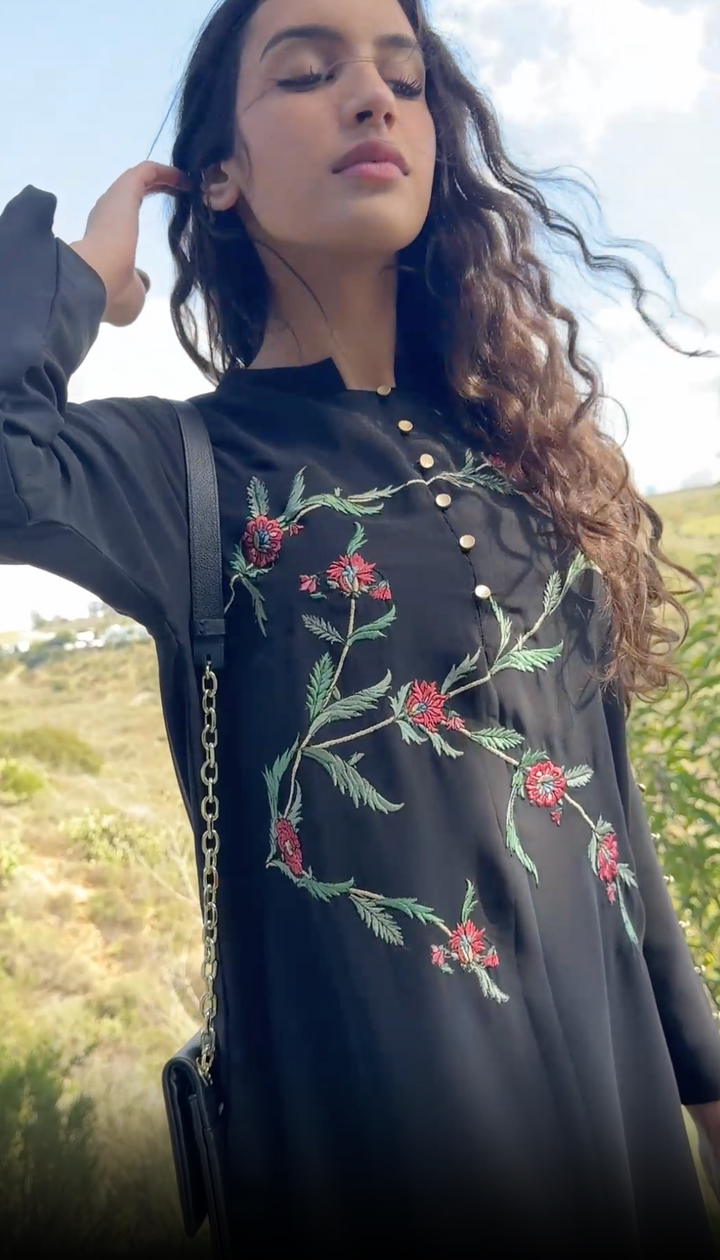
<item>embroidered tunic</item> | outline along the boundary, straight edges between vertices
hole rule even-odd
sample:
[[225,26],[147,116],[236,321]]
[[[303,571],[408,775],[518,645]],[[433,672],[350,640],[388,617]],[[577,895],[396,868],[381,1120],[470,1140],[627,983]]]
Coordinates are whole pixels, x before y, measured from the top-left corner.
[[[554,532],[548,514],[514,489],[497,458],[461,432],[430,355],[398,355],[396,389],[384,395],[347,391],[332,360],[302,369],[228,372],[217,390],[196,400],[211,433],[218,470],[228,613],[228,661],[219,686],[220,988],[218,1075],[224,1095],[228,1162],[239,1247],[256,1215],[266,1239],[351,1237],[366,1244],[479,1242],[501,1228],[504,1245],[546,1241],[575,1254],[589,1236],[627,1258],[661,1254],[675,1242],[694,1258],[713,1254],[680,1106],[720,1099],[720,1041],[663,880],[628,757],[621,697],[591,680],[606,645],[601,573]],[[145,625],[156,639],[168,736],[187,808],[198,812],[199,713],[189,637],[188,546],[182,444],[170,404],[155,398],[68,404],[65,385],[94,340],[104,305],[103,285],[91,269],[51,233],[55,198],[29,187],[0,218],[0,554],[5,561],[38,565],[75,581]]]

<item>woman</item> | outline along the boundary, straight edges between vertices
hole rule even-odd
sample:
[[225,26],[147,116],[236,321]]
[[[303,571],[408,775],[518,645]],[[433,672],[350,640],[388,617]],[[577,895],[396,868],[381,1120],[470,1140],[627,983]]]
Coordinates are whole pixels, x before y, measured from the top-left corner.
[[[482,1243],[497,1225],[505,1245],[545,1242],[573,1256],[588,1236],[623,1256],[654,1256],[676,1241],[695,1258],[712,1249],[680,1106],[691,1105],[705,1135],[708,1168],[720,1146],[720,1043],[662,878],[625,747],[625,709],[634,693],[660,688],[673,671],[656,647],[676,640],[658,618],[672,598],[659,575],[661,521],[634,489],[621,450],[598,428],[598,375],[578,351],[576,319],[556,302],[531,240],[537,225],[583,240],[505,157],[492,112],[411,0],[225,0],[202,33],[186,78],[172,169],[145,163],[122,176],[93,210],[84,239],[70,247],[52,237],[54,198],[29,187],[6,208],[1,223],[2,556],[61,573],[147,626],[157,642],[168,735],[188,809],[197,814],[198,691],[190,647],[186,508],[181,440],[170,403],[152,398],[68,405],[65,387],[103,321],[123,326],[139,315],[146,286],[134,267],[140,204],[148,193],[170,188],[176,200],[169,238],[179,273],[171,305],[180,342],[218,388],[196,400],[213,440],[220,488],[229,644],[218,700],[221,825],[216,1076],[225,1099],[226,1157],[238,1250],[258,1221],[266,1239],[373,1243]],[[208,318],[208,349],[200,349],[191,299],[200,297]]]

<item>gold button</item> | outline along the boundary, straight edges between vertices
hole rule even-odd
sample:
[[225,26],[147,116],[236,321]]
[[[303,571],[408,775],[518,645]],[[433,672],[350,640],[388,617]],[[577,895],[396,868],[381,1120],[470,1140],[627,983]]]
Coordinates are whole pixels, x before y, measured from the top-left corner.
[[383,385],[377,388],[377,394],[383,397],[386,397],[390,395],[392,391],[392,387],[387,385]]
[[477,600],[482,600],[490,598],[492,593],[489,587],[483,584],[476,586],[474,593]]
[[412,432],[414,426],[411,420],[403,419],[398,422],[398,427],[400,431],[406,434]]
[[422,454],[420,457],[418,462],[420,467],[425,470],[429,470],[434,467],[435,461],[433,457],[429,454]]
[[451,496],[448,494],[439,494],[435,500],[437,507],[444,510],[450,507],[452,502]]
[[474,536],[468,534],[460,537],[459,542],[460,547],[465,553],[470,551],[476,546],[476,540]]

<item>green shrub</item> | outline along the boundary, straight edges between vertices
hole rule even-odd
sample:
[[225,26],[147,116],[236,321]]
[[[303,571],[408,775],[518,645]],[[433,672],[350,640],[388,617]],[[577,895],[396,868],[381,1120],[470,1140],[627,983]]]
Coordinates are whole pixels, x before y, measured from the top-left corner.
[[20,1244],[26,1255],[37,1255],[53,1241],[59,1255],[61,1239],[81,1241],[90,1231],[96,1176],[96,1163],[92,1146],[96,1111],[90,1098],[81,1096],[68,1106],[62,1102],[71,1065],[61,1066],[59,1054],[47,1048],[33,1050],[21,1063],[0,1062],[0,1228],[4,1254],[17,1254],[14,1248]]
[[25,766],[11,758],[1,758],[0,763],[0,803],[7,805],[16,804],[31,799],[47,786],[44,777],[29,767]]
[[686,703],[685,691],[675,686],[667,697],[652,706],[635,701],[629,724],[630,756],[637,779],[645,785],[644,801],[663,867],[695,958],[717,1010],[720,1005],[720,557],[704,556],[692,566],[704,582],[704,591],[682,597],[691,618],[691,627],[685,643],[676,652],[676,661],[689,683],[690,696]]
[[19,731],[0,730],[0,757],[30,756],[50,768],[62,771],[76,771],[97,775],[102,767],[102,759],[95,749],[73,731],[58,727],[37,727]]
[[17,833],[10,833],[4,830],[0,837],[0,888],[8,883],[21,863],[25,852],[25,847],[20,840]]
[[81,815],[64,820],[59,826],[73,848],[78,850],[83,859],[92,863],[103,862],[124,862],[137,855],[145,853],[153,847],[154,838],[149,829],[119,811],[104,811],[96,809],[86,811]]

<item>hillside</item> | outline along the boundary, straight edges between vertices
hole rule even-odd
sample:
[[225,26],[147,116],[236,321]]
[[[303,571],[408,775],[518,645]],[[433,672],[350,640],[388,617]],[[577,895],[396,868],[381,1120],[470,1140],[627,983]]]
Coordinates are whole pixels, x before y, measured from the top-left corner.
[[[148,641],[98,649],[50,651],[45,657],[0,654],[0,1175],[6,1177],[2,1140],[8,1141],[6,1105],[8,1072],[42,1042],[55,1048],[68,1069],[62,1108],[85,1096],[94,1106],[92,1187],[83,1186],[83,1210],[103,1217],[90,1250],[104,1256],[125,1255],[130,1248],[191,1257],[207,1256],[207,1235],[189,1244],[182,1234],[159,1083],[163,1062],[190,1037],[198,1023],[200,924],[192,843],[166,743],[158,692],[154,646]],[[720,553],[720,486],[656,497],[653,502],[666,524],[665,545],[672,557],[689,566],[703,552]],[[62,627],[70,638],[98,626],[90,621]],[[31,1187],[35,1196],[51,1193],[37,1170]]]

